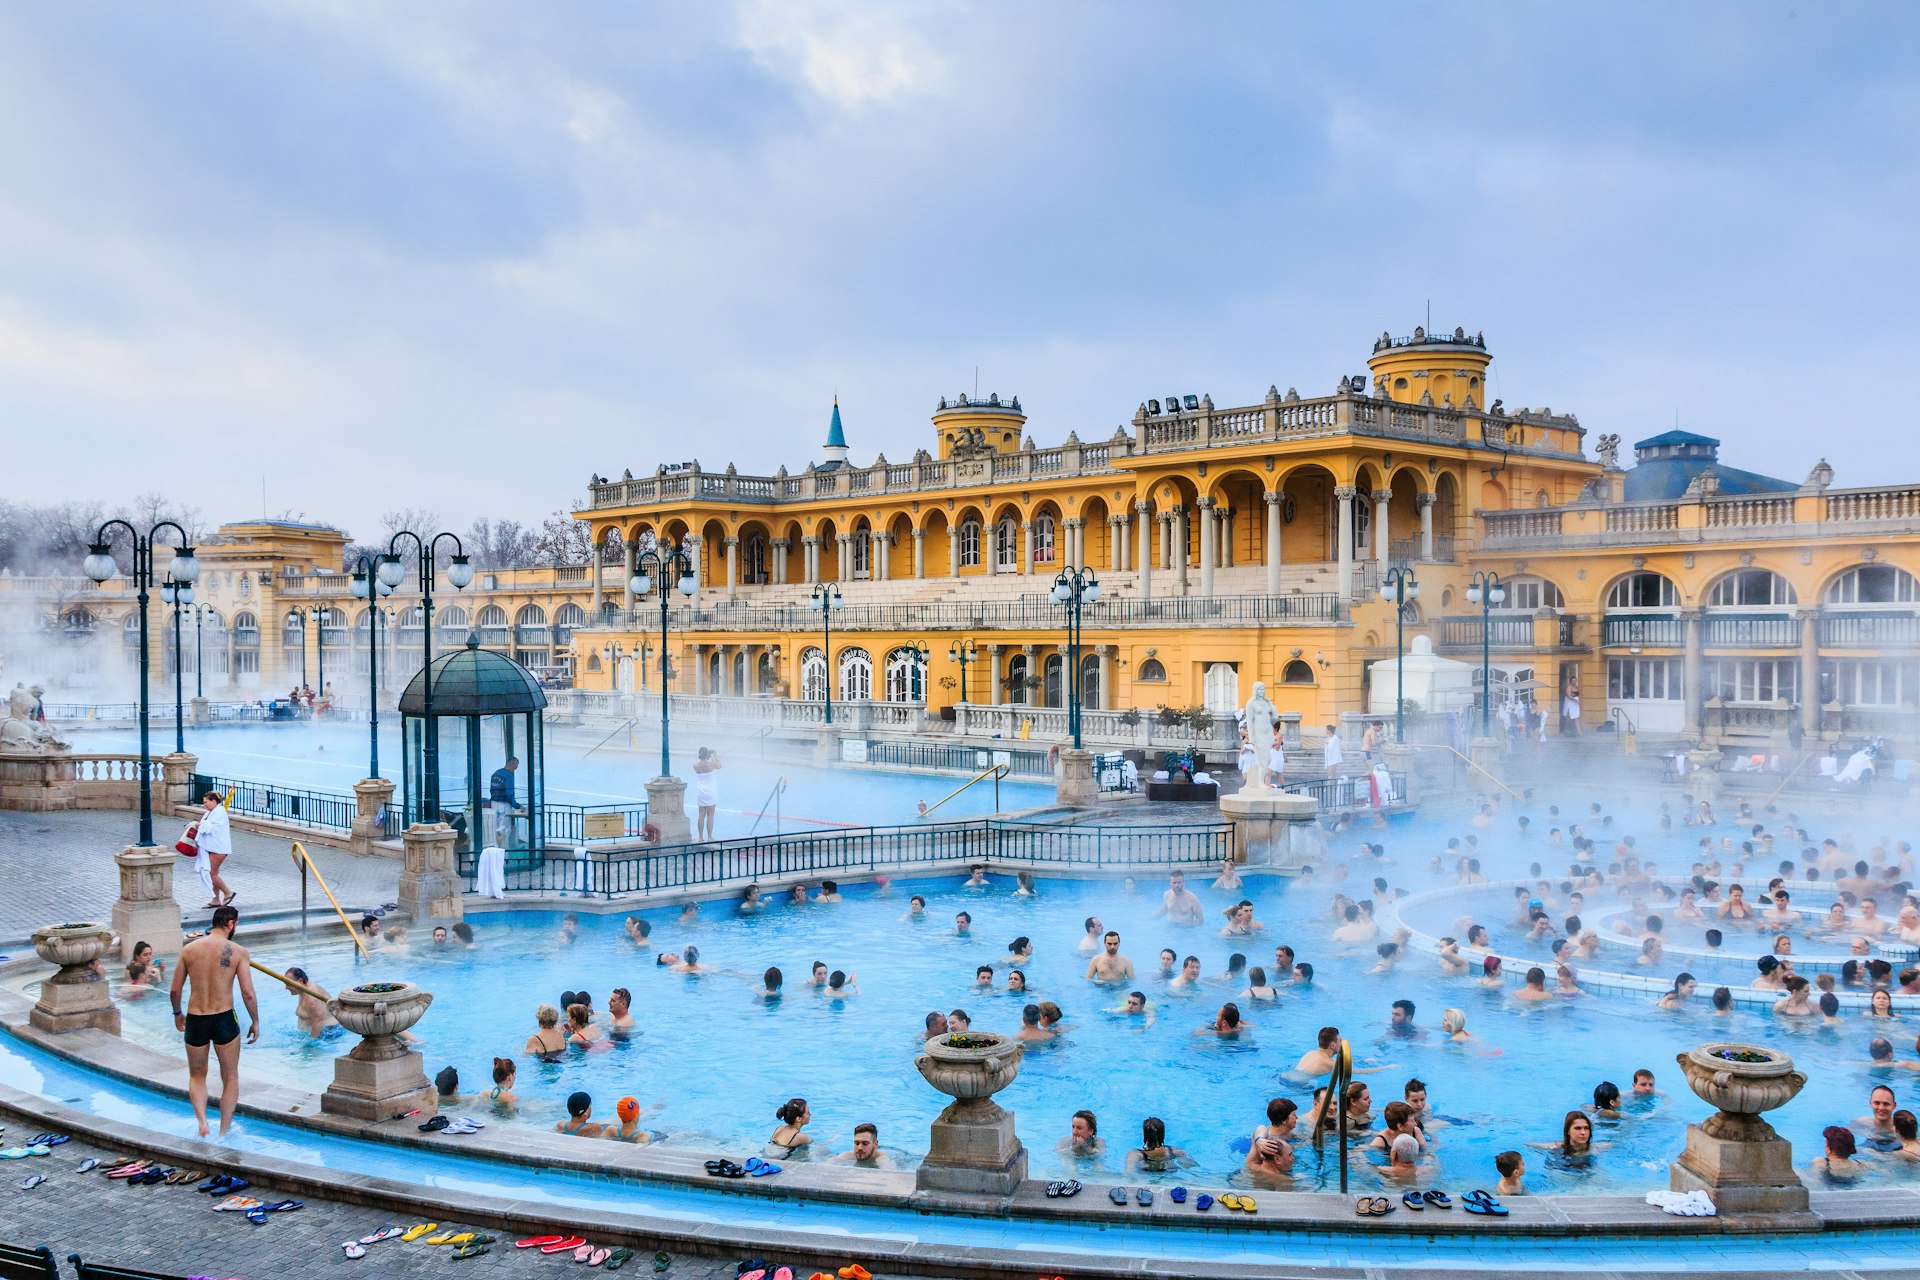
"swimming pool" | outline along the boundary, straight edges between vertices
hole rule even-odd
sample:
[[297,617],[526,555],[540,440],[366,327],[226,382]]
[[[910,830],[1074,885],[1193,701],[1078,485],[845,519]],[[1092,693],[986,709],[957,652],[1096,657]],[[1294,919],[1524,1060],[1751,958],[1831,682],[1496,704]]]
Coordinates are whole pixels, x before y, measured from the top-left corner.
[[[1686,1123],[1707,1113],[1680,1080],[1673,1055],[1710,1039],[1748,1040],[1788,1051],[1811,1079],[1802,1095],[1772,1118],[1805,1160],[1819,1153],[1819,1130],[1863,1114],[1872,1083],[1920,1084],[1912,1068],[1870,1069],[1866,1045],[1875,1034],[1896,1036],[1904,1060],[1920,1018],[1807,1027],[1744,1008],[1716,1018],[1703,997],[1685,1010],[1658,1011],[1649,996],[1603,995],[1530,1004],[1439,972],[1429,956],[1412,955],[1389,972],[1373,973],[1376,942],[1333,943],[1330,896],[1365,896],[1375,875],[1412,892],[1452,882],[1429,865],[1458,824],[1426,819],[1336,838],[1329,867],[1314,880],[1249,879],[1246,892],[1267,930],[1255,938],[1219,937],[1220,909],[1242,897],[1195,883],[1209,923],[1185,929],[1154,919],[1160,884],[1041,879],[1039,897],[1015,897],[1010,876],[970,891],[957,875],[889,887],[846,886],[841,904],[784,905],[741,919],[723,901],[682,927],[673,908],[645,911],[654,935],[644,952],[624,939],[621,916],[582,916],[578,942],[560,945],[555,912],[520,911],[473,917],[482,946],[474,952],[435,951],[419,937],[413,950],[358,969],[343,941],[265,947],[260,957],[273,967],[299,962],[325,987],[398,974],[434,990],[437,1001],[420,1027],[429,1073],[453,1064],[470,1092],[483,1087],[495,1054],[519,1061],[524,1123],[552,1125],[569,1091],[590,1092],[601,1116],[625,1093],[659,1106],[645,1122],[675,1144],[737,1153],[756,1152],[775,1126],[774,1109],[791,1095],[809,1099],[822,1152],[845,1151],[854,1123],[878,1122],[883,1146],[910,1165],[942,1103],[910,1066],[927,1010],[966,1009],[979,1029],[1013,1032],[1026,999],[1058,1001],[1070,1028],[1060,1042],[1030,1049],[1018,1079],[998,1100],[1014,1110],[1037,1177],[1068,1166],[1092,1175],[1118,1170],[1146,1115],[1159,1115],[1192,1165],[1149,1182],[1222,1177],[1238,1168],[1242,1143],[1275,1095],[1309,1101],[1312,1084],[1287,1075],[1322,1025],[1338,1025],[1353,1044],[1377,1112],[1418,1076],[1442,1125],[1429,1179],[1488,1184],[1496,1152],[1525,1151],[1535,1190],[1598,1192],[1663,1186]],[[1210,979],[1236,951],[1268,967],[1281,941],[1318,970],[1311,987],[1284,987],[1278,1005],[1240,1001],[1253,1029],[1237,1042],[1194,1034],[1242,985],[1205,980],[1195,996],[1172,993],[1152,974],[1160,948],[1198,957]],[[542,1065],[521,1052],[537,1006],[584,987],[602,1010],[613,986],[630,988],[641,1033],[632,1042]],[[1528,1144],[1557,1142],[1564,1113],[1591,1101],[1595,1084],[1611,1079],[1627,1094],[1636,1068],[1653,1070],[1659,1090],[1596,1134],[1606,1145],[1590,1168],[1565,1168]],[[1119,931],[1156,1011],[1152,1025],[1110,1013],[1121,997],[1083,982],[1086,957],[1076,951],[1088,914]],[[291,1000],[276,989],[262,991],[269,1025],[255,1068],[316,1091],[326,1085],[337,1044],[302,1044],[292,1030]],[[1566,855],[1510,830],[1476,832],[1486,873],[1524,876],[1533,861]],[[1079,1108],[1094,1110],[1110,1152],[1104,1160],[1064,1165],[1054,1151]],[[1866,850],[1900,815],[1854,806],[1825,833]],[[127,1009],[127,1035],[171,1050],[176,1042],[159,1001],[140,1000]],[[813,960],[857,974],[860,994],[836,1002],[803,987]],[[1006,945],[1022,934],[1034,942],[1027,998],[1005,995]],[[655,966],[654,953],[693,943],[717,973],[690,979]],[[1305,1149],[1300,1153],[1299,1186],[1333,1185],[1337,1167]],[[1672,864],[1686,835],[1640,835],[1642,852]],[[1462,1009],[1473,1041],[1450,1043],[1437,1028],[1444,1008]],[[1414,1000],[1417,1031],[1405,1037],[1389,1030],[1391,1001]],[[772,1004],[755,997],[769,964],[785,971],[788,995]],[[1611,796],[1605,808],[1640,826],[1651,810]],[[1359,861],[1358,844],[1378,837],[1389,843],[1385,862]],[[975,966],[995,967],[994,993],[973,989]],[[903,919],[914,891],[929,898],[925,919]],[[974,917],[969,938],[953,933],[958,910]]]
[[[696,748],[713,745],[723,756],[716,835],[725,838],[782,831],[817,830],[915,820],[919,802],[933,805],[966,779],[894,769],[827,768],[765,757],[759,745],[717,731],[675,735],[672,755],[679,775],[688,779]],[[366,776],[368,736],[365,724],[299,722],[287,724],[235,724],[188,731],[187,745],[203,773],[351,795],[352,784]],[[551,726],[546,737],[546,797],[556,803],[591,805],[645,799],[644,782],[658,772],[658,736],[643,729],[615,734]],[[939,809],[939,817],[957,819],[1048,804],[1055,798],[1052,784],[1008,779],[994,784],[981,782]],[[74,739],[77,751],[137,751],[135,729],[85,730]],[[380,749],[385,775],[397,779],[401,750],[397,717],[383,717]],[[782,796],[770,794],[782,777],[788,783]]]

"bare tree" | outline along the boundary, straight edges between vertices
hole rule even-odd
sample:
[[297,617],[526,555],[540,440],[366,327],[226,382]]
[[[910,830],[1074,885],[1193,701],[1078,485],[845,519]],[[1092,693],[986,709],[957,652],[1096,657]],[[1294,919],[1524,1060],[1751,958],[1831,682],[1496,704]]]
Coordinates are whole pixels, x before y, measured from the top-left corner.
[[560,509],[548,516],[543,522],[536,539],[536,551],[540,562],[556,567],[582,565],[589,563],[593,549],[591,535],[586,524],[574,519],[566,510]]

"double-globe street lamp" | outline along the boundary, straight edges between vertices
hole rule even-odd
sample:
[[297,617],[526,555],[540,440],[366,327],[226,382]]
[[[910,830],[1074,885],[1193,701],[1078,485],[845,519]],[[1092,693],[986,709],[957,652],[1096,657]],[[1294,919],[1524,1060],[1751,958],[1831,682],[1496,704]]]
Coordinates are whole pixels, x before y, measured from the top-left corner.
[[1396,744],[1404,744],[1404,629],[1406,605],[1418,597],[1420,588],[1411,566],[1392,567],[1386,572],[1380,591],[1381,599],[1395,606],[1396,632]]
[[968,702],[967,665],[971,662],[978,662],[978,651],[976,643],[969,639],[950,645],[949,658],[959,664],[960,673],[959,678],[960,702],[964,703]]
[[1078,749],[1082,747],[1080,648],[1084,606],[1099,600],[1101,587],[1091,567],[1065,569],[1058,575],[1050,593],[1050,600],[1065,607],[1068,647],[1068,726],[1073,748]]
[[672,590],[677,589],[683,596],[692,597],[698,589],[697,569],[684,548],[676,548],[666,540],[656,540],[654,546],[640,552],[628,586],[636,600],[643,598],[653,589],[656,579],[659,586],[660,626],[662,665],[660,688],[661,710],[661,778],[670,777],[669,711],[669,675],[665,658],[668,646],[668,613]]
[[[830,727],[833,719],[833,703],[832,699],[834,678],[831,644],[831,619],[834,612],[844,608],[844,600],[838,583],[816,584],[809,598],[810,606],[821,614],[823,625],[823,662],[825,670],[823,681],[825,700],[825,723]],[[804,698],[804,670],[801,674]]]
[[204,658],[202,624],[207,618],[219,616],[216,609],[210,604],[199,604],[194,609],[196,644],[196,702],[204,700]]
[[160,586],[162,601],[172,607],[173,637],[173,669],[175,688],[176,754],[184,753],[183,711],[182,610],[194,602],[194,587],[189,583],[177,581],[170,575]]
[[1472,574],[1466,596],[1469,603],[1481,605],[1482,611],[1483,653],[1481,694],[1482,708],[1480,737],[1490,738],[1490,709],[1492,692],[1490,681],[1490,611],[1493,606],[1503,603],[1506,597],[1505,586],[1498,574],[1491,571],[1477,571]]
[[111,530],[116,526],[126,529],[132,541],[133,559],[131,579],[136,587],[139,628],[139,847],[153,847],[150,740],[150,697],[149,678],[150,644],[148,621],[149,594],[153,585],[155,538],[163,529],[172,529],[180,539],[169,569],[172,582],[189,585],[198,577],[199,565],[184,529],[175,522],[163,520],[154,524],[144,536],[128,521],[116,518],[102,523],[83,563],[84,572],[96,583],[105,583],[118,572],[110,541]]
[[380,693],[378,671],[379,627],[382,611],[380,600],[391,595],[395,588],[380,577],[375,558],[363,553],[352,575],[351,586],[353,595],[358,599],[369,602],[369,681],[370,761],[368,778],[379,778],[378,749],[378,705]]
[[450,540],[455,548],[447,569],[447,579],[455,590],[461,590],[471,583],[474,572],[457,535],[445,531],[425,539],[409,529],[394,533],[387,552],[381,556],[376,567],[377,580],[391,590],[398,587],[405,579],[405,567],[398,550],[403,539],[411,539],[416,551],[419,587],[422,596],[424,752],[420,822],[433,823],[440,821],[438,731],[433,709],[433,678],[431,674],[433,625],[432,593],[436,580],[437,547],[442,540]]

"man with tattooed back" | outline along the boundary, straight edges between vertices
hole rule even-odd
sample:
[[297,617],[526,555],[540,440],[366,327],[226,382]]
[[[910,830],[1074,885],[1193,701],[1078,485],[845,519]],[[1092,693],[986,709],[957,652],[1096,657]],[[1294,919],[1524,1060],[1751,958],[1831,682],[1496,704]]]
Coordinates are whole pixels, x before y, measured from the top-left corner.
[[[220,1102],[220,1135],[225,1136],[231,1126],[239,1092],[240,1031],[234,1011],[233,986],[237,980],[250,1020],[245,1042],[252,1045],[259,1037],[259,1018],[246,949],[233,941],[239,912],[230,905],[214,909],[210,931],[183,946],[174,974],[170,993],[176,1028],[184,1033],[189,1070],[189,1092],[202,1139],[207,1137],[207,1076],[209,1044],[217,1055],[222,1078]],[[183,1013],[182,992],[189,983],[192,996]]]

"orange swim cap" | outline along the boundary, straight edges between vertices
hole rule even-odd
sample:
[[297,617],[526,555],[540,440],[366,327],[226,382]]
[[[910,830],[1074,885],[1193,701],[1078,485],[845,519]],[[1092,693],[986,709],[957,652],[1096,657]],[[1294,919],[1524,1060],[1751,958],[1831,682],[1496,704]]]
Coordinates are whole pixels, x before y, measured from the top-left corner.
[[620,1098],[616,1105],[616,1112],[621,1121],[631,1121],[637,1119],[640,1109],[637,1099],[631,1096]]

